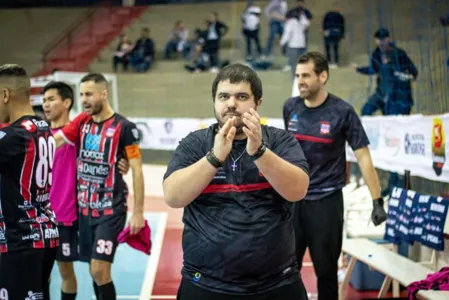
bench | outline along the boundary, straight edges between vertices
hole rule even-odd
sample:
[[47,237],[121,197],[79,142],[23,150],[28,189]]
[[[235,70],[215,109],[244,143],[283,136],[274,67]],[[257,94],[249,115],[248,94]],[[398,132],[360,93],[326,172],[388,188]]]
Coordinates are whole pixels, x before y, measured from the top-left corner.
[[[413,282],[425,279],[428,274],[434,272],[433,270],[409,259],[385,247],[367,239],[361,238],[353,238],[343,240],[342,252],[351,256],[351,258],[343,281],[340,287],[339,294],[339,299],[344,300],[353,269],[357,261],[362,262],[386,276],[378,295],[378,298],[384,298],[393,280],[406,287]],[[449,299],[449,291],[419,291],[417,295],[419,299],[440,300],[445,300]],[[393,289],[393,297],[399,297],[399,285],[397,284]]]

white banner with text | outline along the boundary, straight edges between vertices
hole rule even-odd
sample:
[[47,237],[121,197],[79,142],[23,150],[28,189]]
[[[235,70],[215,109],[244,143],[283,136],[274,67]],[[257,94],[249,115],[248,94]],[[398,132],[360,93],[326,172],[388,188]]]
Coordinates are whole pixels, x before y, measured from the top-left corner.
[[[448,135],[449,123],[449,114],[433,116],[414,115],[410,116],[387,116],[363,117],[362,122],[370,142],[370,149],[374,164],[378,168],[403,174],[405,170],[409,170],[413,176],[418,176],[436,181],[449,182],[449,163],[446,163],[446,157],[449,157]],[[206,119],[184,118],[129,118],[135,123],[139,130],[141,139],[140,145],[142,149],[169,150],[174,150],[182,139],[193,131],[205,128],[216,122],[214,118]],[[284,129],[283,119],[278,118],[263,118],[261,123]],[[348,146],[347,151],[347,161],[356,162],[355,154]]]

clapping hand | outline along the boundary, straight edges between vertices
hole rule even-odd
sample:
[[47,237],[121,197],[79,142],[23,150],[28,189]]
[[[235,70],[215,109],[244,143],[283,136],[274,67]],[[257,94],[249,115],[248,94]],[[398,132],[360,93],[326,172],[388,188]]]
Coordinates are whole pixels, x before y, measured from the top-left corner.
[[248,139],[247,142],[246,150],[249,155],[254,155],[258,150],[262,143],[262,132],[261,128],[260,117],[256,110],[251,108],[249,113],[244,113],[243,118],[243,123],[247,126],[242,128],[245,134],[246,134]]
[[226,123],[222,126],[217,134],[216,133],[214,144],[214,149],[213,147],[214,154],[219,160],[224,161],[227,157],[232,149],[232,145],[236,132],[236,128],[234,125],[234,116],[233,118],[228,119]]

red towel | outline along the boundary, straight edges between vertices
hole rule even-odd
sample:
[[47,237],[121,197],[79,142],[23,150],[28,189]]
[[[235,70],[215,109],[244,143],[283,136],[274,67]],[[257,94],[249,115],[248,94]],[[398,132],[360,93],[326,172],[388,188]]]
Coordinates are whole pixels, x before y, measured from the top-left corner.
[[123,243],[126,242],[130,246],[135,249],[141,251],[149,256],[151,253],[151,249],[152,245],[151,240],[151,230],[148,224],[147,220],[145,220],[145,224],[143,228],[139,232],[138,234],[130,235],[130,228],[129,224],[117,237],[119,243]]

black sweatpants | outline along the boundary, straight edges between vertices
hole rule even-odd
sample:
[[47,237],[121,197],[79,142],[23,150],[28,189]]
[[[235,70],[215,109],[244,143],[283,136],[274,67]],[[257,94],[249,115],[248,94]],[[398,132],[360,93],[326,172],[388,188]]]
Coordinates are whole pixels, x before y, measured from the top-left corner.
[[247,296],[240,296],[215,293],[199,287],[187,279],[182,279],[177,296],[177,300],[251,300],[307,300],[308,298],[307,293],[302,282],[303,281],[281,287],[262,294]]
[[338,300],[338,259],[341,253],[343,233],[343,220],[344,216],[342,191],[340,190],[319,200],[304,200],[294,203],[294,224],[296,244],[296,252],[299,265],[299,269],[301,269],[304,255],[307,247],[311,256],[318,282],[318,300]]

